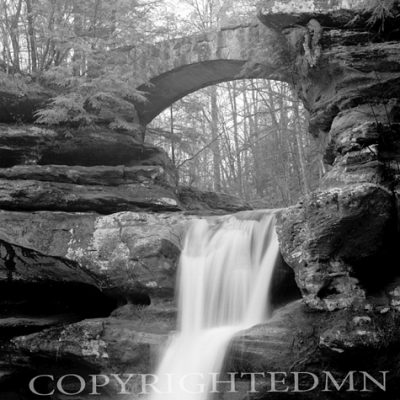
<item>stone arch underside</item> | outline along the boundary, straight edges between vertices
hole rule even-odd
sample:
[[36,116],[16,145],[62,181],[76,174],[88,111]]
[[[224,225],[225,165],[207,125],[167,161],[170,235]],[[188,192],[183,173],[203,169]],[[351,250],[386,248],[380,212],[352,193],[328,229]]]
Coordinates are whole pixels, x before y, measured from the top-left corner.
[[173,103],[189,94],[205,87],[224,82],[248,78],[268,78],[264,75],[260,76],[260,71],[256,68],[249,69],[245,68],[246,61],[240,60],[223,60],[213,60],[200,62],[182,66],[162,74],[150,80],[150,83],[142,85],[138,89],[146,93],[147,101],[136,106],[141,124],[146,125]]
[[283,80],[285,74],[284,70],[287,65],[286,42],[283,41],[281,33],[261,23],[253,21],[249,23],[222,28],[220,30],[161,42],[145,49],[144,55],[139,64],[143,68],[148,71],[149,82],[141,85],[137,88],[146,93],[147,101],[135,104],[141,125],[145,126],[170,105],[181,98],[195,91],[211,85],[223,82],[246,78],[265,78]]
[[150,80],[150,84],[142,85],[139,89],[146,92],[147,101],[137,106],[138,111],[141,123],[146,125],[150,122],[158,115],[172,104],[187,95],[205,87],[230,80],[239,79],[243,77],[242,73],[245,62],[241,60],[211,60],[182,66],[162,74]]

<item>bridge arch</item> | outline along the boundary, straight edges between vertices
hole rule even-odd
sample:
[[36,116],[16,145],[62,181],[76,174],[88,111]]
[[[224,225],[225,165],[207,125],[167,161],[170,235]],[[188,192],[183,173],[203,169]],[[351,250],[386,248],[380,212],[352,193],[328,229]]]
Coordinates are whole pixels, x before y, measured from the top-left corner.
[[137,106],[138,113],[142,124],[146,125],[173,103],[189,94],[205,87],[224,82],[246,78],[254,78],[258,77],[256,72],[250,73],[243,73],[245,62],[238,60],[215,60],[201,62],[180,67],[171,71],[165,73],[151,80],[149,85],[144,85],[138,88],[146,93],[147,102]]
[[[151,70],[148,83],[143,84],[137,88],[146,94],[147,101],[136,105],[140,123],[145,126],[164,110],[176,101],[191,93],[208,86],[228,81],[247,78],[268,78],[279,80],[285,80],[277,70],[281,65],[280,49],[277,43],[276,33],[260,23],[255,23],[226,28],[219,31],[162,42],[148,49],[143,59]],[[272,61],[270,68],[257,64],[257,52],[261,50],[269,53]],[[244,68],[245,64],[252,59],[252,68]],[[147,67],[143,64],[142,69]]]

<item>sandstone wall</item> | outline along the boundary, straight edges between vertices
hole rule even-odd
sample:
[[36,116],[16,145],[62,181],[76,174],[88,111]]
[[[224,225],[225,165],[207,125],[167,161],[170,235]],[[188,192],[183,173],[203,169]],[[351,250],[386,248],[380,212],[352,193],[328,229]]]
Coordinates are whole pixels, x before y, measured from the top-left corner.
[[[303,13],[280,13],[278,22],[274,13],[261,14],[261,21],[285,37],[293,84],[310,114],[310,132],[325,149],[327,169],[319,190],[304,199],[297,205],[282,212],[278,229],[284,258],[295,270],[297,282],[308,305],[313,308],[331,310],[363,305],[378,292],[385,290],[385,284],[398,274],[394,259],[398,238],[398,227],[399,135],[400,118],[399,107],[400,80],[399,9],[398,4],[392,9],[392,17],[380,22],[371,23],[371,13],[346,10],[323,13],[311,10]],[[388,292],[387,303],[394,308],[397,303]]]

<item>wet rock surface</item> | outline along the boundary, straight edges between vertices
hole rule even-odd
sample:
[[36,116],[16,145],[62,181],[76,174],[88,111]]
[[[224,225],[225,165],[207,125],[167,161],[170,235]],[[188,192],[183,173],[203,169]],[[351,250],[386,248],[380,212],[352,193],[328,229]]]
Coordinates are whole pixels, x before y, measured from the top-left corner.
[[[143,371],[143,373],[149,372],[157,352],[149,345],[161,345],[164,338],[161,333],[157,334],[143,331],[133,321],[109,318],[110,319],[95,319],[85,320],[59,328],[54,328],[37,333],[12,339],[12,343],[21,355],[21,363],[25,361],[33,365],[35,360],[24,360],[25,356],[32,359],[44,357],[49,361],[56,362],[57,358],[74,361],[90,370],[111,371],[123,371],[123,365],[135,369],[128,372]],[[154,352],[152,357],[150,353],[152,349]]]
[[[396,376],[396,366],[399,360],[395,352],[399,345],[398,316],[373,310],[344,310],[333,312],[313,311],[299,300],[277,310],[270,321],[238,333],[232,341],[225,362],[225,370],[241,373],[262,372],[280,372],[287,375],[283,387],[293,388],[293,372],[301,371],[317,375],[320,386],[314,391],[305,393],[270,393],[271,380],[263,379],[257,383],[257,394],[250,394],[252,399],[275,398],[289,398],[312,399],[319,398],[326,384],[324,371],[329,371],[339,384],[343,382],[349,371],[355,371],[354,384],[357,392],[361,392],[363,387],[363,376],[357,371],[366,371],[381,381],[380,370],[390,367],[386,383],[387,389],[385,393],[372,383],[364,398],[394,399],[399,388]],[[166,342],[168,334],[174,327],[174,306],[157,305],[141,308],[131,306],[115,311],[110,318],[84,320],[67,326],[48,329],[38,333],[17,337],[4,349],[10,364],[2,363],[1,367],[5,372],[12,368],[24,367],[26,375],[20,376],[23,382],[27,382],[40,371],[47,371],[57,377],[67,373],[77,373],[89,380],[89,374],[124,374],[145,373],[153,370],[157,352]],[[101,390],[106,399],[111,399],[120,388],[114,381]],[[333,382],[328,381],[332,391],[330,399],[344,399],[349,393],[334,390]],[[310,381],[308,375],[300,382],[301,388],[310,388]],[[127,387],[134,391],[134,378]],[[248,389],[250,382],[245,379],[242,383]]]
[[[144,303],[156,299],[171,299],[175,293],[177,265],[186,230],[193,218],[208,218],[217,224],[223,216],[196,216],[183,213],[163,213],[123,212],[104,216],[92,213],[39,212],[32,213],[4,211],[0,212],[0,238],[43,253],[52,257],[62,257],[83,266],[98,278],[104,291],[110,296],[125,301]],[[288,299],[296,298],[300,293],[294,283],[293,272],[282,259],[280,259],[274,277],[274,292],[272,296],[277,305]],[[247,213],[238,214],[238,218],[250,218]],[[263,211],[257,211],[254,215],[262,215]]]
[[[8,371],[11,365],[14,370],[21,371],[13,376],[20,379],[19,395],[29,395],[26,390],[29,380],[33,377],[46,371],[57,378],[66,374],[78,374],[89,382],[91,374],[107,375],[111,377],[112,373],[119,374],[124,381],[132,374],[144,374],[153,372],[155,367],[160,349],[164,346],[171,331],[175,329],[176,309],[174,305],[169,303],[162,303],[146,307],[128,305],[114,311],[111,317],[99,319],[89,319],[74,323],[41,331],[30,335],[15,337],[10,343],[3,347],[3,351],[8,357],[0,361],[0,370]],[[115,397],[121,389],[116,380],[111,380],[110,384],[105,388],[101,390],[102,398],[109,399]],[[134,391],[141,379],[133,378],[127,385],[127,390]],[[92,390],[91,385],[87,384],[86,395]],[[73,384],[65,387],[72,392],[74,388]],[[130,396],[119,396],[124,399]],[[60,393],[55,393],[56,399]]]
[[[328,312],[324,311],[314,311],[300,301],[296,301],[276,311],[271,320],[266,323],[238,333],[232,342],[225,361],[225,371],[254,372],[283,372],[286,376],[284,385],[280,385],[281,393],[271,393],[271,382],[269,378],[260,380],[257,394],[250,395],[252,399],[270,398],[275,399],[308,399],[325,398],[324,388],[326,384],[324,371],[329,371],[336,380],[341,383],[350,371],[355,371],[354,378],[355,392],[363,392],[363,375],[356,371],[367,371],[374,377],[382,382],[382,376],[379,371],[390,370],[387,375],[386,392],[372,385],[361,398],[372,399],[395,399],[399,388],[396,373],[396,369],[399,361],[398,352],[399,341],[398,336],[398,314],[361,310]],[[294,379],[293,372],[314,373],[320,383],[315,390],[293,393]],[[347,399],[349,394],[345,389],[341,392],[335,390],[332,382],[328,381],[328,386],[331,390],[328,399]],[[300,383],[300,388],[309,389],[314,382],[304,375]],[[284,393],[285,387],[289,388],[288,393]],[[277,379],[282,379],[281,374]],[[357,395],[362,393],[352,393]]]

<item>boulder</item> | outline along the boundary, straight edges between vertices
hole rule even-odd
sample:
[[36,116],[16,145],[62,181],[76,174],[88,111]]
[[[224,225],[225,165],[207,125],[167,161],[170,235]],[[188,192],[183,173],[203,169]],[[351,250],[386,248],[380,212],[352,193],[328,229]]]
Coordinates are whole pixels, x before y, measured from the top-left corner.
[[392,241],[396,236],[395,217],[395,209],[392,192],[381,186],[364,183],[316,192],[305,198],[302,203],[282,211],[278,216],[277,230],[284,259],[294,269],[297,283],[307,304],[314,308],[331,310],[348,307],[364,300],[368,290],[377,289],[382,280],[376,277],[373,271],[378,259],[380,263],[380,276],[391,277],[395,266],[390,261],[386,263],[384,255],[390,248]]
[[[86,382],[90,382],[90,374],[107,375],[112,378],[111,374],[118,374],[124,380],[128,379],[128,374],[140,374],[153,373],[156,365],[160,350],[164,347],[173,324],[168,317],[159,317],[163,311],[153,309],[151,305],[148,309],[131,311],[130,319],[115,318],[89,319],[65,326],[47,329],[37,333],[14,338],[4,349],[4,354],[8,356],[0,361],[0,370],[9,371],[12,365],[13,372],[11,379],[21,382],[13,388],[21,392],[27,391],[29,379],[39,374],[49,373],[57,379],[62,375],[78,374],[84,377]],[[100,390],[106,399],[115,397],[121,389],[116,380],[110,379],[110,384]],[[127,386],[127,390],[134,390],[139,378],[133,377]],[[88,383],[86,393],[91,390],[91,385]],[[72,391],[71,386],[66,386]]]
[[12,244],[0,239],[0,284],[9,283],[40,283],[44,282],[61,283],[75,282],[88,285],[96,286],[97,282],[90,274],[79,266],[76,262],[59,257],[45,255],[37,251]]
[[[291,364],[302,356],[301,352],[305,351],[304,355],[311,353],[308,348],[313,343],[312,352],[318,347],[318,340],[313,335],[313,323],[315,323],[315,313],[309,311],[300,300],[298,300],[275,311],[273,317],[267,322],[236,334],[231,343],[226,355],[225,368],[228,371],[233,370],[247,372],[278,371],[284,371],[290,368]],[[298,346],[299,343],[293,343],[297,340],[300,340],[300,335],[305,337],[309,337],[309,339],[304,347]]]
[[62,257],[46,255],[35,250],[13,244],[0,239],[0,337],[7,337],[18,334],[40,330],[45,327],[78,320],[90,316],[107,316],[117,305],[114,299],[108,297],[101,291],[98,280],[88,271],[83,268],[76,262]]
[[151,213],[123,212],[106,216],[90,213],[39,212],[31,213],[0,211],[0,238],[12,241],[52,256],[63,257],[78,263],[97,275],[101,279],[103,288],[108,290],[110,296],[124,299],[133,302],[147,302],[146,297],[155,298],[166,297],[171,298],[174,294],[177,263],[186,225],[193,217],[185,216],[181,213]]
[[12,340],[13,348],[10,353],[14,358],[14,365],[29,364],[32,369],[36,369],[42,362],[58,364],[60,360],[74,361],[76,370],[83,366],[87,371],[99,371],[107,373],[149,373],[154,365],[157,349],[165,341],[167,332],[152,333],[141,330],[134,321],[112,318],[104,319],[90,319],[66,326],[48,329],[38,333],[17,337]]
[[[313,311],[298,300],[277,310],[271,319],[267,322],[236,334],[231,343],[226,356],[224,370],[240,373],[283,372],[286,376],[286,386],[290,389],[288,393],[272,393],[269,379],[259,378],[257,387],[258,393],[252,395],[251,399],[260,399],[269,398],[314,400],[326,396],[323,390],[325,386],[324,371],[329,371],[339,383],[351,371],[355,371],[354,380],[357,391],[363,391],[362,375],[357,371],[365,371],[382,381],[381,371],[388,371],[386,394],[376,387],[372,388],[361,398],[370,399],[384,398],[395,399],[399,388],[396,366],[400,359],[398,350],[399,338],[399,314],[393,311],[384,314],[362,310],[342,310],[334,313]],[[314,391],[293,393],[293,372],[312,373],[318,377],[319,385]],[[332,390],[328,399],[347,399],[349,394],[345,387],[340,391]],[[310,388],[310,380],[300,382],[300,387]]]

